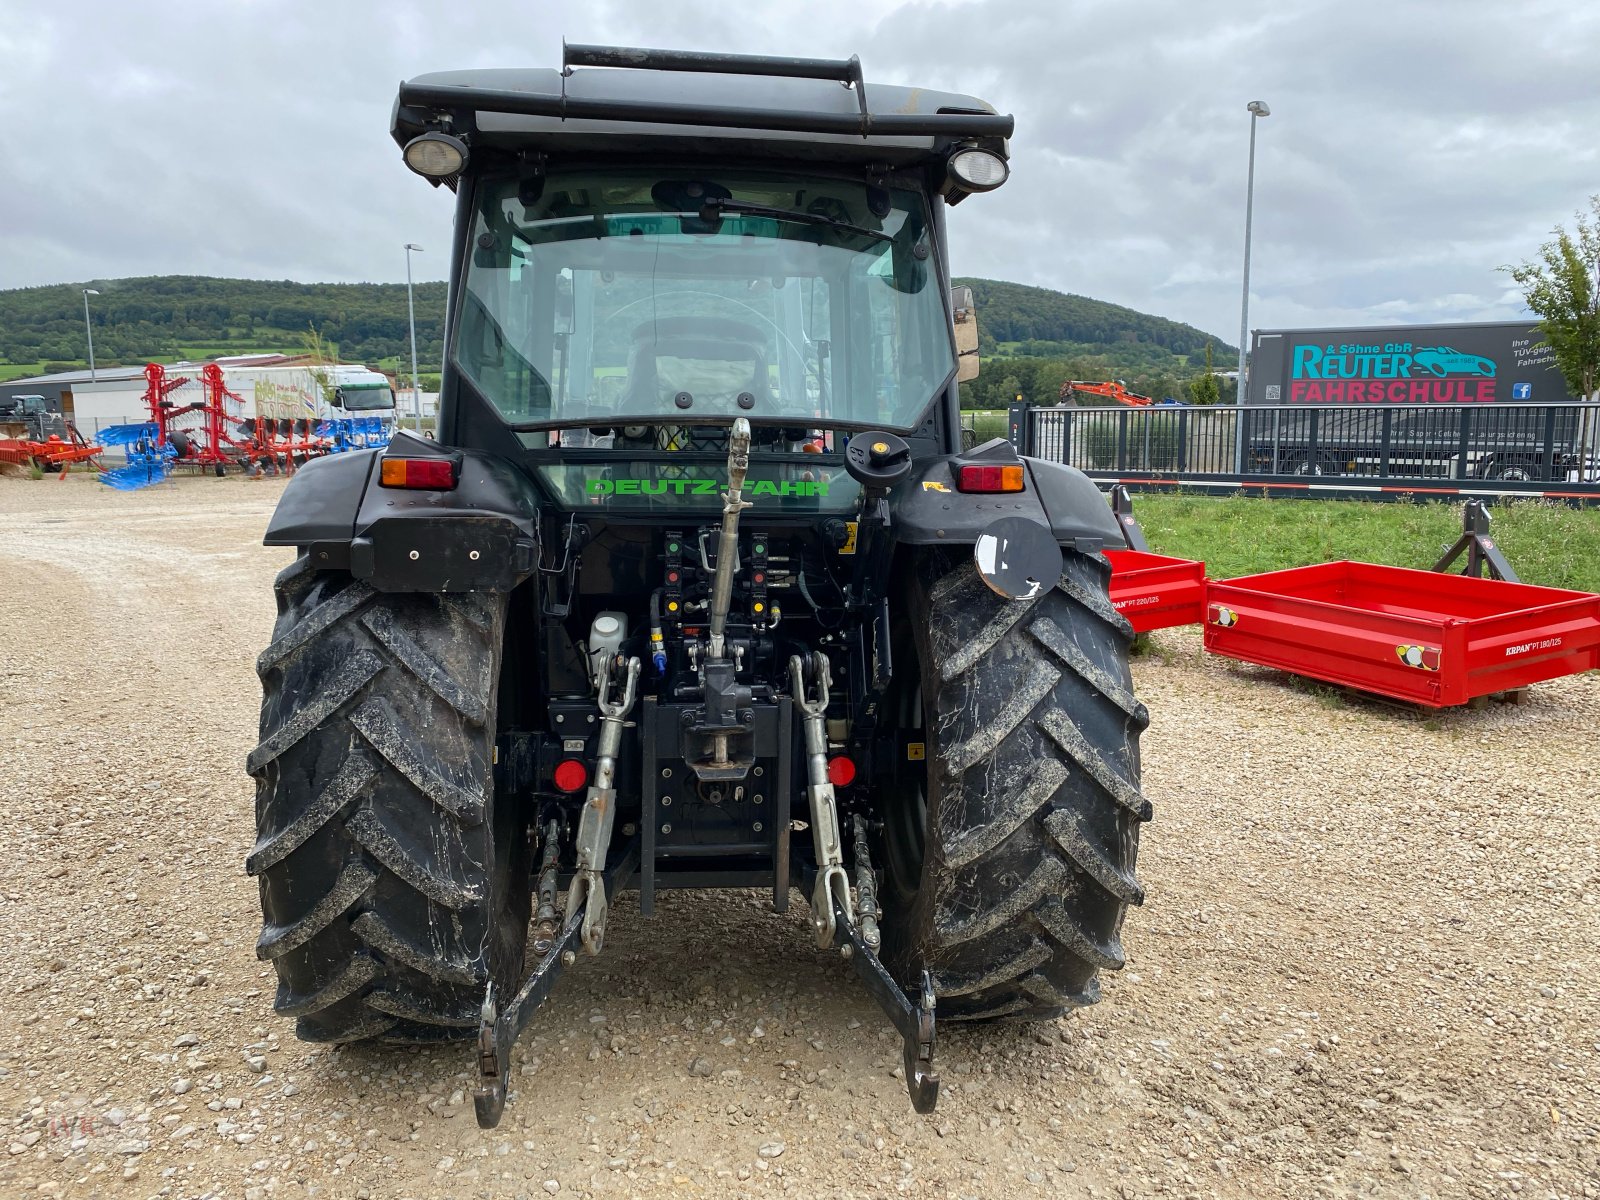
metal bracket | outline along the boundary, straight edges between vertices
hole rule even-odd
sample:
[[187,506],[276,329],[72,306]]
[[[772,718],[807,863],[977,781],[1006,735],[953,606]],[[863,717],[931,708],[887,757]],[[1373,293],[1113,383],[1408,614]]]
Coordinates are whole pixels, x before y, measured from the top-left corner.
[[1149,548],[1141,527],[1133,511],[1133,501],[1125,485],[1117,484],[1112,487],[1110,494],[1110,503],[1113,514],[1121,528],[1124,541],[1128,549],[1141,552],[1148,552]]
[[624,721],[635,702],[641,663],[636,656],[626,662],[622,700],[610,701],[611,674],[608,670],[601,678],[598,706],[601,716],[594,781],[588,789],[575,841],[576,868],[568,889],[565,912],[568,919],[582,911],[582,944],[585,952],[593,956],[601,952],[608,909],[607,895],[601,872],[610,843],[616,810],[615,772]]
[[[493,1128],[500,1122],[506,1103],[511,1049],[533,1015],[547,998],[562,970],[577,960],[573,947],[581,938],[588,905],[567,915],[559,935],[552,941],[508,1005],[501,1011],[498,991],[492,980],[487,988],[481,1008],[477,1044],[479,1078],[474,1093],[474,1108],[480,1128]],[[618,891],[632,879],[639,865],[639,839],[634,837],[614,864],[605,872],[604,885],[596,894]]]
[[921,976],[918,1000],[913,1002],[889,973],[861,932],[849,923],[847,913],[840,907],[836,921],[839,945],[846,951],[857,974],[902,1036],[905,1082],[914,1110],[924,1114],[934,1111],[940,1088],[940,1078],[931,1063],[936,1041],[935,1000],[930,974],[924,969]]
[[842,841],[833,786],[828,777],[825,715],[829,700],[830,661],[821,651],[812,654],[811,666],[819,697],[814,701],[807,698],[806,665],[799,655],[789,658],[795,704],[801,713],[806,742],[808,793],[817,872],[812,901],[813,924],[819,948],[834,944],[839,911],[847,925],[854,921],[848,877],[843,866]]
[[1482,577],[1486,569],[1492,578],[1519,584],[1520,579],[1489,534],[1491,518],[1487,507],[1481,500],[1467,500],[1463,514],[1463,533],[1446,553],[1430,570],[1437,572],[1446,572],[1465,550],[1467,557],[1467,563],[1462,573],[1474,577]]

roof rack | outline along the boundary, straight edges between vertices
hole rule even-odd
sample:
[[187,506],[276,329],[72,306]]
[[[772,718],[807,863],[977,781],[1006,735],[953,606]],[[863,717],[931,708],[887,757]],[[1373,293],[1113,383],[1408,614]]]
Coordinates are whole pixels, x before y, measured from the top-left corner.
[[[401,83],[400,105],[468,112],[551,117],[562,119],[672,124],[826,134],[896,136],[1011,137],[1015,122],[1010,115],[963,112],[873,114],[869,111],[859,57],[835,60],[709,53],[591,45],[568,45],[563,43],[562,91],[558,94],[413,82]],[[660,104],[647,101],[575,98],[566,94],[565,80],[575,66],[836,80],[856,90],[860,113],[810,112],[715,105]]]

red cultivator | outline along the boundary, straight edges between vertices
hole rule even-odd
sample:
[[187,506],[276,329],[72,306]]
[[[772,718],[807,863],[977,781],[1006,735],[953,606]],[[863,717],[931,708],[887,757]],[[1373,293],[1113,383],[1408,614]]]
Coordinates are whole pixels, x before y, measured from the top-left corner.
[[255,468],[273,472],[291,473],[311,457],[325,453],[328,449],[328,440],[317,433],[318,422],[305,418],[258,417],[245,419],[240,430],[250,439],[249,464]]
[[72,466],[83,462],[99,471],[98,458],[104,447],[86,441],[73,425],[68,424],[68,438],[53,434],[42,440],[10,439],[0,440],[0,464],[24,467],[33,466],[47,473],[59,472],[64,473]]
[[[174,406],[164,397],[174,387],[163,379],[164,369],[158,364],[148,364],[145,374],[151,385],[145,396],[148,404],[154,396],[153,415],[159,428],[157,444],[172,443],[179,464],[213,468],[220,477],[229,465],[248,460],[253,447],[250,441],[237,439],[229,432],[230,428],[237,430],[243,418],[244,399],[226,388],[221,367],[209,362],[201,370],[203,398],[184,406]],[[181,378],[172,383],[179,385],[188,381]],[[230,401],[235,411],[228,411]]]

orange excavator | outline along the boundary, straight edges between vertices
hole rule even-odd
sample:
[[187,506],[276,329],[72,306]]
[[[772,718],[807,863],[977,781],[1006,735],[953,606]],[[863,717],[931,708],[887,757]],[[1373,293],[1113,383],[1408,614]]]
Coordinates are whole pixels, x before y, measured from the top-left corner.
[[1059,397],[1062,402],[1072,402],[1076,394],[1092,395],[1105,398],[1127,406],[1139,407],[1148,406],[1153,403],[1152,397],[1130,391],[1122,380],[1100,382],[1067,380],[1061,387]]

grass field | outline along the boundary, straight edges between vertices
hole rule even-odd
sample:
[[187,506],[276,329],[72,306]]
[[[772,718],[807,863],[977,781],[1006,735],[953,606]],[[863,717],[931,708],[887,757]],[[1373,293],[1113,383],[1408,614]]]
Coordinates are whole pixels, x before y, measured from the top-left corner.
[[[1385,503],[1325,500],[1307,501],[1237,497],[1150,494],[1135,496],[1135,511],[1153,552],[1206,561],[1210,578],[1217,579],[1341,559],[1428,569],[1460,535],[1462,505],[1439,503]],[[1492,509],[1494,538],[1524,582],[1600,593],[1600,508],[1574,508],[1546,502],[1533,501],[1498,505]]]

